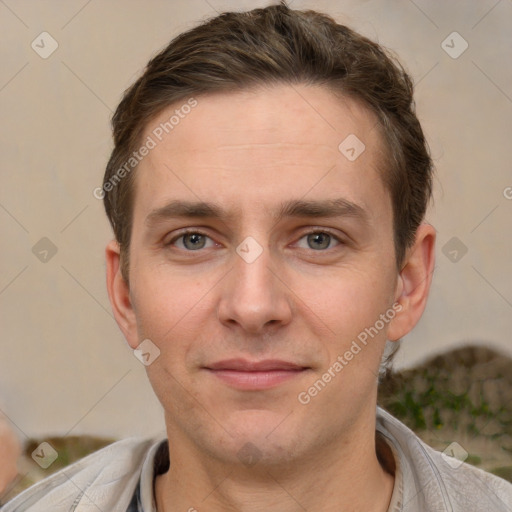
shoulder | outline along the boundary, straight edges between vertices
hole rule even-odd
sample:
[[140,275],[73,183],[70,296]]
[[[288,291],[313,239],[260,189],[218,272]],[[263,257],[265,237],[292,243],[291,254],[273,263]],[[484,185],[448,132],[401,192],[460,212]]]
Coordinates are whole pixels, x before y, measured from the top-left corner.
[[500,478],[461,461],[466,456],[461,445],[454,444],[451,451],[454,458],[435,450],[423,442],[407,427],[388,413],[378,407],[377,416],[377,428],[390,442],[402,471],[404,501],[410,499],[418,503],[418,510],[440,510],[454,512],[478,512],[485,510],[496,512],[512,512],[512,484]]
[[140,471],[149,451],[163,440],[131,438],[116,442],[66,467],[21,493],[1,508],[1,512],[32,512],[50,510],[54,512],[69,512],[79,506],[79,510],[93,510],[126,511],[140,476]]

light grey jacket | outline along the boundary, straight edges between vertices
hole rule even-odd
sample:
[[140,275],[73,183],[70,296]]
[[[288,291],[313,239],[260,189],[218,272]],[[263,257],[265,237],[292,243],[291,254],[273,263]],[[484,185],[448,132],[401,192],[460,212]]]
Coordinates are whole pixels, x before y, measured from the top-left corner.
[[[389,445],[394,455],[396,466],[394,490],[388,512],[512,512],[512,484],[504,480],[446,456],[426,445],[408,428],[382,409],[377,408],[377,428]],[[157,448],[167,440],[154,440],[127,439],[113,444],[67,467],[23,492],[1,508],[1,512],[126,512],[137,487],[140,482],[140,503],[129,511],[146,512],[156,512],[153,494],[154,459]]]

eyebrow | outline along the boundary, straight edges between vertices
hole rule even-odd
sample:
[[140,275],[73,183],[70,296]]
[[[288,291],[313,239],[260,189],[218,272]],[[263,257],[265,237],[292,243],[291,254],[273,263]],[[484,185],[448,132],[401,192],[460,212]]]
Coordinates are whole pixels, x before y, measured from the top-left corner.
[[[273,212],[273,216],[276,221],[289,217],[324,218],[345,217],[352,217],[368,223],[368,213],[363,207],[344,198],[316,200],[291,200],[283,203]],[[151,211],[145,219],[145,223],[149,228],[171,218],[207,218],[225,221],[241,216],[241,211],[238,209],[228,212],[218,205],[210,202],[174,200],[164,206]]]

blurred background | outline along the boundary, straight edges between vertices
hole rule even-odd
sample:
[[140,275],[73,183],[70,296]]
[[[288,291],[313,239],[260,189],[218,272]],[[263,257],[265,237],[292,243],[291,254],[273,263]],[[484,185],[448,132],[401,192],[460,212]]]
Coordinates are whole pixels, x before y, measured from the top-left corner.
[[[274,3],[269,1],[219,0],[88,0],[58,1],[0,0],[1,60],[0,74],[1,152],[0,225],[2,240],[0,283],[0,320],[2,327],[0,370],[0,420],[9,425],[29,453],[47,439],[58,437],[67,440],[86,435],[109,440],[133,435],[147,437],[164,433],[163,413],[149,386],[143,365],[135,358],[114,321],[105,288],[104,248],[112,235],[101,203],[92,193],[100,185],[111,147],[109,120],[124,91],[141,72],[150,57],[166,46],[172,37],[225,10],[246,10]],[[429,305],[419,325],[404,341],[394,365],[401,374],[383,388],[382,402],[441,449],[455,436],[470,451],[478,439],[477,451],[488,451],[486,437],[512,461],[511,425],[512,325],[512,64],[512,2],[508,0],[439,1],[415,0],[356,1],[290,0],[291,8],[321,10],[394,51],[415,80],[418,115],[426,133],[437,170],[434,202],[426,218],[438,232],[437,261]],[[443,417],[443,407],[453,410],[450,434],[442,434],[450,421]],[[23,474],[45,474],[28,459]],[[66,463],[67,451],[59,445],[60,458],[54,467]],[[464,408],[468,410],[463,432],[457,419]],[[508,467],[501,459],[485,467]],[[473,455],[472,463],[483,465],[480,455]]]

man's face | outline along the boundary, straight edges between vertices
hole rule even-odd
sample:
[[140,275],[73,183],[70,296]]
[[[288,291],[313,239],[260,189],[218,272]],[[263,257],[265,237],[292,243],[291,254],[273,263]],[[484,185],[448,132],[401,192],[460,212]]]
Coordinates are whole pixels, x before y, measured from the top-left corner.
[[[159,347],[160,355],[147,369],[150,381],[165,410],[169,436],[192,448],[220,459],[236,461],[243,446],[269,462],[309,454],[332,441],[346,442],[366,427],[375,414],[376,378],[389,324],[378,320],[391,309],[399,293],[393,239],[391,198],[382,181],[383,147],[374,116],[352,100],[340,101],[322,87],[282,86],[248,92],[197,96],[198,104],[147,155],[136,170],[133,228],[130,251],[130,298],[133,315],[133,326],[123,329],[133,349],[146,338]],[[342,153],[337,146],[352,134],[365,144],[365,150],[354,160],[349,146]],[[173,105],[147,126],[143,140],[171,116],[181,105]],[[219,215],[211,215],[203,206],[191,216],[176,203],[209,203]],[[373,327],[365,345],[358,340],[359,352],[352,343],[362,332]],[[317,393],[307,391],[319,380]],[[323,377],[331,367],[331,378]]]

